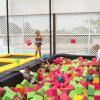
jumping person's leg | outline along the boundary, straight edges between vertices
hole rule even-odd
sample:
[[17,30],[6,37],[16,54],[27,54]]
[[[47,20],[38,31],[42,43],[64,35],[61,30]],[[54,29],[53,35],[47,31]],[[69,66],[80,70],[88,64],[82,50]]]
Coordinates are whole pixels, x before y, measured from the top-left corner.
[[38,50],[39,50],[37,45],[35,45],[35,56],[37,57]]
[[41,46],[39,46],[39,54],[41,58]]

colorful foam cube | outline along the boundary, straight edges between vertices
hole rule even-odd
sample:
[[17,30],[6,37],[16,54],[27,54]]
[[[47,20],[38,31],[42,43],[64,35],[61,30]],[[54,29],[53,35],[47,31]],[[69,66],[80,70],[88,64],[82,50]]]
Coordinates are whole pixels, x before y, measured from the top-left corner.
[[65,80],[63,76],[58,76],[58,81],[60,82],[64,82]]
[[16,97],[12,100],[22,100],[18,97]]
[[29,87],[32,88],[35,86],[32,84],[31,83]]
[[93,82],[93,76],[91,74],[87,76],[87,81],[91,82],[92,80]]
[[81,84],[79,84],[75,86],[75,90],[78,95],[82,94],[84,88],[83,87]]
[[49,95],[45,94],[44,95],[44,100],[51,100],[51,98],[47,96]]
[[56,88],[60,87],[60,83],[58,81],[54,81],[53,84],[53,86],[58,87]]
[[84,97],[81,95],[76,95],[73,100],[84,100]]
[[3,97],[2,100],[13,100],[16,95],[16,93],[10,92],[7,91]]
[[87,88],[88,87],[88,83],[85,81],[81,80],[80,83],[84,88]]
[[94,100],[94,96],[88,96],[88,100]]
[[16,86],[17,91],[19,88],[19,91],[24,92],[24,87],[22,85],[18,84]]
[[73,79],[71,82],[70,80],[70,85],[76,86],[77,84]]
[[50,89],[46,91],[46,93],[49,97],[56,96],[57,96],[57,88],[54,87],[50,88]]
[[88,88],[88,94],[89,96],[93,96],[95,92],[95,87],[93,85],[89,85]]
[[2,96],[5,92],[5,91],[1,86],[0,88],[0,96]]
[[6,87],[3,88],[6,90],[6,95],[8,95],[8,93],[12,95],[12,96],[16,96],[16,93],[11,90],[7,85]]
[[45,92],[43,88],[42,88],[38,90],[37,93],[39,95],[44,95]]
[[17,96],[22,100],[23,100],[23,96],[19,93],[17,93]]
[[77,94],[75,90],[74,90],[70,92],[69,95],[73,100],[74,98]]
[[99,83],[99,78],[93,78],[93,83]]
[[100,100],[100,96],[96,95],[94,96],[94,100]]
[[33,92],[28,92],[27,95],[27,99],[31,99],[35,96],[36,92],[32,91]]
[[96,90],[100,90],[100,84],[96,83],[92,84],[94,85]]
[[79,82],[80,80],[80,78],[78,77],[74,77],[74,79],[72,80]]
[[23,80],[21,83],[22,86],[25,87],[30,87],[30,83],[26,80]]
[[43,100],[43,97],[39,95],[35,94],[34,98],[32,99],[35,100]]
[[59,97],[62,93],[58,88],[57,90],[57,94]]
[[67,92],[63,92],[60,97],[61,100],[68,100],[67,97],[68,97],[66,93]]

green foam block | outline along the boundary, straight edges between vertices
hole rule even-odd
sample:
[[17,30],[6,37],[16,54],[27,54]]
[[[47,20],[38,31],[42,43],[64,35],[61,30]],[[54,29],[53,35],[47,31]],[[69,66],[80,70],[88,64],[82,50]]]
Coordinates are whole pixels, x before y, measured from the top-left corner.
[[88,96],[88,100],[94,100],[94,96]]
[[75,87],[75,90],[78,95],[82,94],[82,93],[84,89],[84,88],[81,84],[77,84]]
[[18,92],[17,91],[17,96],[22,100],[23,100],[23,96]]
[[44,91],[46,91],[51,88],[47,86],[45,84],[43,87]]
[[95,92],[95,96],[96,95],[100,96],[100,90],[96,90]]
[[43,97],[39,95],[35,94],[37,95],[35,95],[33,100],[43,100]]
[[91,85],[89,85],[88,88],[88,95],[93,96],[95,92],[95,87]]
[[60,96],[62,93],[58,88],[57,91],[58,96]]
[[69,94],[69,95],[73,100],[74,98],[77,94],[75,90],[73,92],[72,90]]
[[6,95],[8,95],[8,93],[12,95],[12,96],[16,96],[16,93],[11,90],[8,86],[5,86],[4,88],[6,91]]
[[34,74],[32,78],[33,79],[36,81],[38,77],[38,75],[35,71]]
[[52,86],[52,84],[48,82],[47,81],[44,85],[49,87],[50,89]]
[[29,87],[32,88],[35,86],[32,84],[31,83]]
[[70,80],[70,84],[74,86],[78,85],[77,84],[73,79],[71,82]]
[[30,83],[26,80],[23,80],[21,83],[22,86],[25,87],[30,87]]
[[16,93],[6,92],[2,99],[3,100],[13,100],[13,99],[16,95]]
[[49,95],[45,94],[44,95],[44,100],[51,100],[51,98],[47,96]]
[[28,92],[27,95],[27,99],[31,99],[35,96],[36,92],[35,92],[31,91],[33,92]]
[[42,95],[44,95],[45,92],[43,88],[39,89],[39,91],[38,89],[37,94]]
[[72,80],[79,82],[80,80],[80,78],[78,77],[74,77],[74,79]]

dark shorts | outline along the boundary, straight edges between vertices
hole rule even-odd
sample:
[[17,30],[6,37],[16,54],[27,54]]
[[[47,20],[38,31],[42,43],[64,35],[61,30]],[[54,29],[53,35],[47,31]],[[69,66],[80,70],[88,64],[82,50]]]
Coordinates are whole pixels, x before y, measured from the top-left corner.
[[34,44],[38,47],[41,47],[42,43],[36,43]]

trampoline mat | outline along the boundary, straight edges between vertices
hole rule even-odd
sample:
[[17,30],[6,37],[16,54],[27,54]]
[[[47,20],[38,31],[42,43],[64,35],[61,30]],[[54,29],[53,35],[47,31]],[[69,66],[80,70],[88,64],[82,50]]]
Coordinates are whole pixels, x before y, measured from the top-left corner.
[[34,56],[22,56],[10,55],[12,56],[0,57],[3,58],[11,58],[22,59],[26,59]]
[[0,67],[4,66],[8,64],[9,64],[11,63],[1,62],[0,63]]

